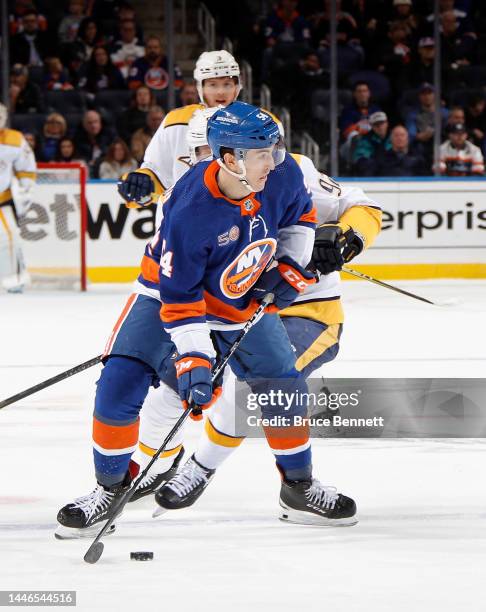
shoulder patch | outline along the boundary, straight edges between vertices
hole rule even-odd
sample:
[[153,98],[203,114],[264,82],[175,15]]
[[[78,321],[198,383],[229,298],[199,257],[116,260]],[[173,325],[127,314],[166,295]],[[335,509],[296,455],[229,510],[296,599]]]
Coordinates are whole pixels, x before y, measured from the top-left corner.
[[22,133],[16,130],[10,129],[5,129],[0,132],[0,144],[9,146],[20,147],[22,143]]
[[166,116],[162,124],[164,128],[176,125],[187,125],[192,116],[197,109],[202,109],[205,107],[201,104],[193,104],[183,107],[177,108],[169,112]]

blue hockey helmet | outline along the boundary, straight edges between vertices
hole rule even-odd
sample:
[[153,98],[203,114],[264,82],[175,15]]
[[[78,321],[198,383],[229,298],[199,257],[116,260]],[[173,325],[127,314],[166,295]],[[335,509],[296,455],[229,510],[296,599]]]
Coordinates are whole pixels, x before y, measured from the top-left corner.
[[224,108],[219,109],[208,121],[207,133],[208,143],[214,156],[219,159],[221,146],[242,152],[252,149],[266,148],[278,144],[281,137],[278,126],[271,116],[258,107],[242,102],[236,101]]

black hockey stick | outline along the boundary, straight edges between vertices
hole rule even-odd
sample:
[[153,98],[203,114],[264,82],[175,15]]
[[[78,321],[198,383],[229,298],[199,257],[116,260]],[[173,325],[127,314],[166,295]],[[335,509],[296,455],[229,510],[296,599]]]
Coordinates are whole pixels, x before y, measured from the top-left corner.
[[[84,561],[91,564],[95,564],[100,558],[104,549],[104,545],[101,541],[101,539],[122,511],[125,506],[129,501],[140,483],[145,477],[154,463],[180,429],[189,416],[194,407],[194,402],[191,401],[189,405],[184,411],[164,440],[162,444],[143,471],[139,474],[136,480],[132,482],[132,486],[117,500],[109,512],[107,520],[84,555]],[[268,294],[253,315],[247,322],[225,356],[221,360],[212,370],[212,382],[214,383],[225,367],[227,363],[251,328],[253,327],[263,313],[264,309],[273,301],[273,294]]]
[[83,371],[101,362],[103,355],[98,355],[98,356],[76,366],[25,390],[4,400],[0,401],[0,409],[1,409],[20,400],[59,382]]
[[455,303],[453,300],[449,301],[439,302],[435,302],[402,289],[379,280],[373,277],[367,275],[361,272],[343,266],[342,271],[362,279],[376,284],[383,287],[394,291],[420,301],[436,306],[443,306],[452,305]]

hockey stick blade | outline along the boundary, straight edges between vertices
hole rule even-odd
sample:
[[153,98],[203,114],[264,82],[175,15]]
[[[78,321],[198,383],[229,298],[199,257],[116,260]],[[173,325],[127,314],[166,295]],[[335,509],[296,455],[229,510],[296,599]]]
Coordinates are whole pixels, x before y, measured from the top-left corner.
[[92,544],[85,554],[84,557],[84,561],[90,564],[95,564],[100,558],[103,552],[104,548],[104,544],[100,541]]
[[[152,457],[150,461],[130,487],[119,499],[109,513],[105,525],[101,528],[99,532],[83,557],[85,562],[95,564],[100,558],[103,552],[104,547],[100,540],[129,501],[140,483],[145,477],[152,466],[178,432],[191,413],[194,406],[193,401],[184,411],[164,440],[161,446]],[[248,332],[259,319],[264,312],[265,308],[272,302],[274,298],[273,294],[268,294],[249,320],[248,320],[224,357],[217,363],[212,371],[212,382],[214,383]]]

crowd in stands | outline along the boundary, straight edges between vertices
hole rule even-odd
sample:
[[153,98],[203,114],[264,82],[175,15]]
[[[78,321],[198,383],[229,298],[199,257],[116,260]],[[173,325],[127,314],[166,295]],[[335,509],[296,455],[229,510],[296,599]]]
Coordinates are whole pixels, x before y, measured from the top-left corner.
[[[146,146],[163,119],[167,107],[168,63],[160,38],[143,34],[133,5],[120,0],[70,0],[54,3],[44,0],[13,0],[9,3],[10,57],[10,98],[14,126],[30,138],[39,161],[85,160],[92,177],[107,178],[142,161]],[[436,93],[433,86],[435,53],[432,0],[337,0],[338,81],[340,175],[362,176],[433,175],[434,110]],[[274,107],[289,107],[295,132],[306,130],[315,138],[325,155],[329,148],[330,0],[281,0],[277,2],[248,0],[231,3],[205,0],[217,20],[218,30],[234,41],[236,55],[252,63],[255,84],[268,83]],[[440,173],[453,176],[483,174],[486,149],[486,2],[479,0],[440,0],[442,82],[441,101],[442,123]],[[198,102],[197,87],[175,65],[173,74],[179,106]]]
[[[360,176],[405,176],[411,174],[429,175],[433,173],[434,109],[434,2],[430,0],[337,0],[337,50],[340,145],[340,174]],[[234,39],[236,52],[250,59],[254,69],[254,79],[269,84],[273,104],[290,108],[293,128],[310,132],[325,153],[329,146],[330,18],[331,0],[284,0],[266,3],[266,14],[247,16],[256,3],[249,0],[242,0],[229,11],[218,11],[218,0],[206,0],[210,10],[219,15],[218,27]],[[440,0],[442,142],[440,171],[445,175],[483,174],[483,166],[476,161],[486,153],[486,2],[482,0]],[[467,136],[464,144],[456,139],[455,133]]]
[[[83,161],[89,168],[91,178],[117,178],[123,173],[137,167],[151,138],[164,118],[169,80],[167,59],[160,39],[155,36],[145,36],[137,20],[134,5],[116,0],[69,0],[57,3],[27,0],[16,0],[11,3],[9,19],[10,57],[9,95],[14,127],[23,131],[36,152],[37,161]],[[174,80],[179,104],[190,104],[199,102],[195,83],[183,79],[180,69],[174,65]]]

